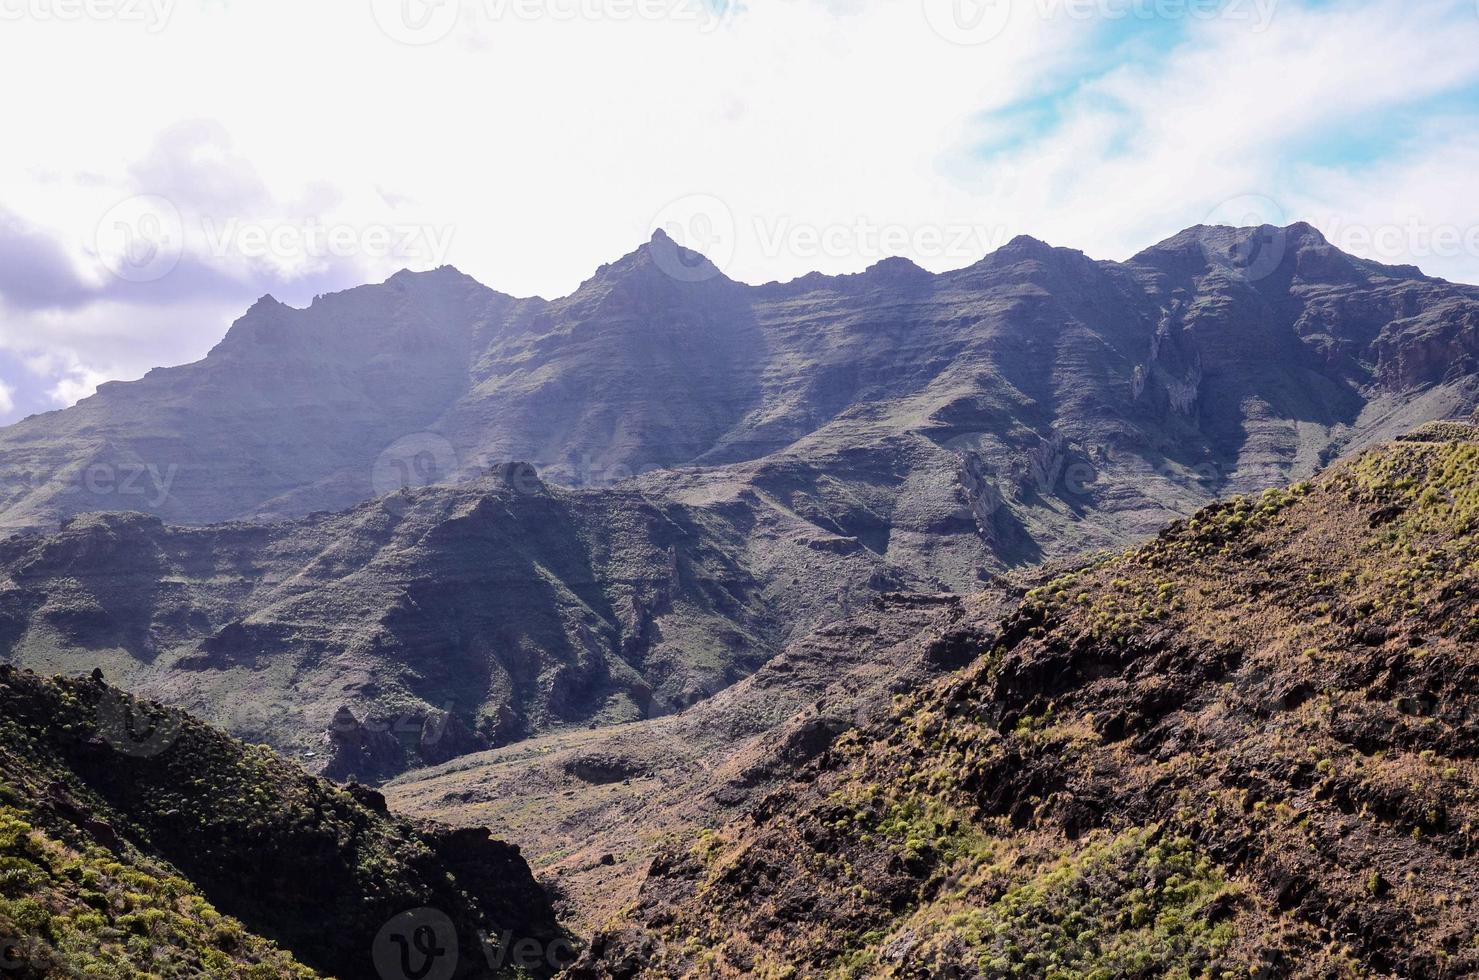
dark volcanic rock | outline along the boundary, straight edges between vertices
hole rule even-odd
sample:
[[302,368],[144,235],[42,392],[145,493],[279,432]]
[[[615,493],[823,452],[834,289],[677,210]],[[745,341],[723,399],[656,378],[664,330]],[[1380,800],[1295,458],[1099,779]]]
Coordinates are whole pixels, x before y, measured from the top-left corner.
[[647,768],[644,764],[613,754],[587,754],[569,760],[564,763],[564,769],[570,775],[583,782],[600,785],[618,782],[645,774]]
[[390,722],[373,718],[359,719],[347,705],[340,705],[323,737],[328,757],[322,773],[326,776],[341,781],[360,780],[375,781],[402,771],[406,766],[406,753]]

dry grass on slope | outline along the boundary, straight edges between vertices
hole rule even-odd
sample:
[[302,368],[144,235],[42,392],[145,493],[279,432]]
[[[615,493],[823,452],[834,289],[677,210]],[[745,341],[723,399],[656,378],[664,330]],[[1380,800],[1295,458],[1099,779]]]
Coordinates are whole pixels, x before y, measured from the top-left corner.
[[973,665],[900,704],[889,722],[843,742],[745,819],[663,855],[635,904],[594,942],[578,976],[1333,976],[1461,977],[1479,972],[1479,763],[1479,732],[1473,723],[1479,681],[1479,443],[1466,428],[1375,449],[1313,483],[1216,505],[1171,526],[1154,542],[1049,582],[1001,622]]

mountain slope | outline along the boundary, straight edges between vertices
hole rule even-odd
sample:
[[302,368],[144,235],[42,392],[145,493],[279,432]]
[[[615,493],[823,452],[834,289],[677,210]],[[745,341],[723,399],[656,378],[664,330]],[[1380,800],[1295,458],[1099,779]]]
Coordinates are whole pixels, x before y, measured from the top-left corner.
[[[994,535],[985,557],[1010,564],[1058,546],[1123,540],[1221,493],[1300,477],[1341,447],[1383,437],[1419,421],[1453,415],[1473,401],[1479,291],[1343,255],[1306,224],[1283,229],[1194,228],[1119,264],[1020,237],[968,268],[934,276],[895,258],[859,274],[750,286],[731,281],[660,234],[559,300],[512,300],[446,267],[320,298],[303,311],[260,300],[203,361],[105,387],[74,408],[28,419],[0,433],[0,527],[46,528],[79,511],[136,509],[184,525],[343,508],[398,487],[476,474],[515,459],[531,461],[551,482],[602,486],[634,474],[681,465],[722,468],[705,481],[729,487],[762,479],[752,469],[731,473],[725,465],[778,458],[764,475],[789,485],[798,462],[844,460],[883,472],[874,515],[913,531],[929,517],[908,512],[910,489],[937,483],[967,498]],[[815,508],[841,508],[846,493],[810,492]],[[896,466],[903,445],[938,460]]]
[[[0,931],[7,942],[5,968],[22,976],[315,976],[307,967],[343,977],[372,976],[405,912],[422,908],[444,950],[438,976],[485,976],[491,963],[478,932],[507,948],[525,938],[547,952],[564,942],[546,898],[514,847],[490,840],[484,830],[455,831],[390,816],[380,795],[353,785],[346,790],[309,776],[265,749],[235,741],[174,710],[135,700],[99,680],[49,680],[0,666],[0,868]],[[534,972],[553,972],[542,955]]]
[[[208,357],[0,432],[0,479],[15,477],[0,526],[31,527],[77,511],[144,510],[151,516],[80,516],[59,529],[0,542],[0,658],[47,672],[105,668],[132,688],[185,705],[240,735],[269,742],[332,776],[374,779],[555,729],[649,718],[682,709],[746,676],[797,638],[892,591],[968,593],[1001,572],[1135,541],[1223,493],[1259,490],[1313,473],[1340,452],[1467,407],[1478,396],[1479,290],[1351,258],[1302,224],[1286,229],[1195,228],[1119,264],[1020,238],[968,268],[936,276],[894,259],[859,274],[746,287],[659,235],[558,301],[511,300],[447,268],[321,298],[305,311],[259,302]],[[259,521],[190,526],[230,515]]]
[[970,976],[1270,975],[1463,977],[1479,969],[1479,878],[1474,861],[1479,800],[1479,735],[1472,725],[1479,682],[1479,428],[1452,423],[1425,429],[1338,466],[1317,482],[1216,505],[1171,526],[1151,544],[1053,579],[1002,621],[962,622],[962,636],[988,635],[974,664],[904,701],[888,722],[842,740],[745,819],[672,848],[655,862],[635,906],[596,941],[575,976],[695,975]]
[[825,750],[842,733],[885,717],[892,698],[960,665],[957,658],[974,652],[952,627],[968,612],[1009,605],[1016,590],[1004,588],[977,596],[887,594],[849,618],[825,624],[793,641],[754,674],[680,714],[591,730],[557,732],[404,774],[382,787],[394,808],[459,826],[485,826],[501,837],[522,842],[534,873],[555,893],[562,922],[583,933],[635,899],[636,888],[663,842],[673,835],[721,824],[791,778],[796,768]]
[[461,390],[480,333],[512,302],[450,269],[417,276],[402,273],[377,286],[366,286],[322,298],[306,310],[294,310],[266,296],[253,305],[203,361],[155,370],[137,382],[105,384],[73,408],[32,417],[4,430],[3,465],[7,528],[45,526],[62,517],[93,510],[142,510],[179,524],[254,515],[278,499],[313,499],[299,514],[323,505],[344,506],[372,495],[372,467],[376,454],[403,434],[431,427]]
[[244,737],[273,744],[337,778],[373,779],[562,726],[628,721],[679,710],[748,675],[796,635],[885,583],[920,584],[869,550],[778,509],[720,504],[697,508],[633,488],[575,492],[544,484],[529,467],[509,466],[498,474],[457,485],[408,491],[346,511],[288,523],[172,528],[144,515],[91,515],[73,519],[59,533],[0,542],[0,656],[44,672],[85,670],[99,664],[133,688],[184,706]]

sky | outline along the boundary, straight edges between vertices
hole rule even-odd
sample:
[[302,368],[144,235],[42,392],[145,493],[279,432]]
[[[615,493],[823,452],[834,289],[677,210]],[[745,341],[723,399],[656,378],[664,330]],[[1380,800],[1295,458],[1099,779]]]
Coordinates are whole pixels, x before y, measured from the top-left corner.
[[71,404],[107,381],[201,358],[259,295],[305,306],[317,294],[447,263],[510,295],[558,297],[662,228],[748,283],[859,270],[895,254],[937,271],[968,265],[1020,233],[1119,260],[1190,225],[1310,222],[1348,252],[1479,284],[1479,0],[350,0],[0,0],[0,424]]

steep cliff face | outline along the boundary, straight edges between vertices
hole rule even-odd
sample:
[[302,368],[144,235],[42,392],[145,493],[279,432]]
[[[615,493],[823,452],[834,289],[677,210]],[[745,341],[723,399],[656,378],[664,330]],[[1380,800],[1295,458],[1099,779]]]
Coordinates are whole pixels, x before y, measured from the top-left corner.
[[1158,408],[1188,417],[1194,416],[1201,389],[1203,374],[1200,353],[1187,336],[1184,305],[1178,299],[1165,311],[1151,339],[1149,353],[1144,363],[1136,365],[1132,381],[1132,398],[1137,402],[1147,398],[1155,400]]
[[1397,390],[1448,383],[1472,375],[1479,364],[1479,311],[1466,302],[1446,303],[1415,316],[1395,320],[1384,327],[1374,346],[1378,357],[1378,374],[1383,384]]
[[50,680],[0,665],[0,858],[7,872],[0,884],[0,934],[6,971],[24,977],[91,975],[120,976],[373,976],[396,964],[397,944],[429,928],[439,977],[513,976],[515,964],[497,954],[518,942],[556,955],[530,958],[522,975],[551,975],[572,949],[516,847],[490,839],[486,831],[455,829],[393,817],[379,794],[359,786],[341,788],[309,775],[264,748],[235,741],[174,709],[136,700],[100,679]]
[[1168,527],[1153,543],[1049,579],[1006,616],[962,616],[953,629],[977,654],[972,664],[895,704],[891,717],[840,740],[744,817],[675,844],[656,860],[630,912],[594,942],[573,976],[904,976],[1347,975],[1461,977],[1479,970],[1475,825],[1479,814],[1479,736],[1473,725],[1479,669],[1475,527],[1479,525],[1479,428],[1448,422],[1354,458],[1315,482],[1221,503]]

